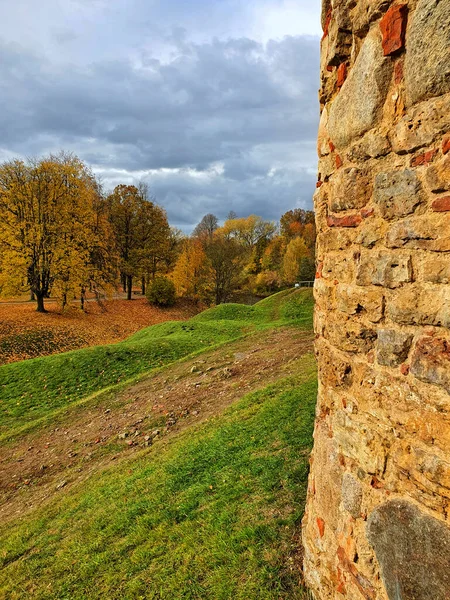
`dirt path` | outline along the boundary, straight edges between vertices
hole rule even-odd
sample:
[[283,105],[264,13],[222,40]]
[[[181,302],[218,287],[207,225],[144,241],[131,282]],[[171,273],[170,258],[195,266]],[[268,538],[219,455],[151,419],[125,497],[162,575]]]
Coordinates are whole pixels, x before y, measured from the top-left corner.
[[175,432],[221,413],[225,408],[248,392],[259,389],[280,378],[296,372],[296,366],[302,355],[312,350],[312,333],[290,328],[284,328],[256,334],[190,360],[179,363],[128,388],[114,397],[105,398],[93,407],[81,407],[71,412],[67,424],[54,428],[46,428],[28,435],[11,445],[0,448],[0,523],[16,518],[48,500],[64,488],[68,488],[110,465],[112,461],[131,455],[147,446],[158,443]]

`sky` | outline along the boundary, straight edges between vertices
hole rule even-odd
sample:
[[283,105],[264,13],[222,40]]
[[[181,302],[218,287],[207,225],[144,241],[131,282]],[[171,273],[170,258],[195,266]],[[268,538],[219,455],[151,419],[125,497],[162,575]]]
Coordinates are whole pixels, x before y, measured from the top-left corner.
[[318,119],[320,0],[40,0],[0,0],[0,161],[42,155],[61,150],[72,151],[89,164],[109,191],[120,183],[147,182],[156,202],[166,209],[170,224],[188,233],[205,214],[212,212],[222,221],[231,210],[242,216],[254,214],[277,221],[282,213],[295,207],[311,208],[316,176],[316,135]]

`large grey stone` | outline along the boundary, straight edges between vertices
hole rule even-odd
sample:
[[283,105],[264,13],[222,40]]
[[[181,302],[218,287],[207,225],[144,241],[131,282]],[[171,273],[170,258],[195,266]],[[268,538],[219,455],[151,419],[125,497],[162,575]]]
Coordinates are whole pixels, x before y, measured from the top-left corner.
[[379,364],[394,367],[399,365],[406,360],[412,343],[413,335],[400,332],[395,330],[385,329],[378,330],[377,349],[377,360]]
[[385,101],[388,87],[392,72],[392,62],[383,55],[379,30],[375,28],[365,40],[353,67],[339,94],[332,104],[330,109],[328,126],[331,139],[338,149],[344,148],[351,142],[375,126],[381,116],[382,107]]
[[408,105],[414,104],[424,99],[444,94],[450,91],[450,3],[446,0],[419,0],[417,7],[413,14],[407,37],[407,50],[405,64],[405,80],[407,101]]
[[362,170],[354,168],[347,168],[345,169],[339,169],[332,177],[330,181],[331,191],[331,208],[332,212],[337,212],[346,210],[362,208],[366,205],[373,189],[366,172]]
[[411,503],[403,500],[392,500],[376,508],[369,517],[366,531],[369,542],[375,550],[376,556],[381,568],[381,574],[389,600],[448,600],[450,596],[450,529],[442,522],[424,513]]
[[382,216],[386,219],[391,219],[404,216],[413,213],[416,208],[423,199],[421,185],[414,170],[407,169],[400,171],[395,170],[387,172],[378,173],[375,178],[374,191],[374,201],[379,207]]
[[361,508],[363,496],[362,487],[359,481],[349,473],[345,473],[343,478],[342,487],[342,504],[345,510],[346,510],[356,519],[361,517]]
[[360,261],[357,272],[356,283],[363,286],[370,285],[376,285],[393,289],[401,286],[406,283],[412,282],[413,278],[411,255],[383,252],[362,252]]

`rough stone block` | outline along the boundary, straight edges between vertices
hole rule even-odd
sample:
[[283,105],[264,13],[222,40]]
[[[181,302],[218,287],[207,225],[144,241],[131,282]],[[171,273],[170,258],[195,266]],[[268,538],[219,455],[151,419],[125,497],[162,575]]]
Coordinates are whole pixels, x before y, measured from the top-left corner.
[[345,352],[352,352],[367,353],[373,348],[377,337],[376,330],[354,321],[350,321],[344,324],[343,321],[330,323],[329,317],[325,335],[335,347]]
[[363,497],[363,492],[361,484],[358,480],[349,473],[345,473],[343,477],[342,488],[341,494],[343,507],[356,519],[361,517],[361,508]]
[[422,281],[437,284],[450,284],[450,254],[439,257],[427,258],[423,260],[420,266],[421,277]]
[[383,37],[382,42],[384,54],[386,56],[393,54],[403,49],[405,44],[405,38],[407,21],[408,7],[406,4],[396,4],[387,11],[381,20],[380,25]]
[[440,386],[450,394],[450,339],[442,337],[425,336],[418,341],[415,347],[412,359],[410,371],[415,377],[424,382]]
[[394,289],[401,286],[406,283],[412,282],[413,278],[411,256],[406,254],[382,252],[364,252],[361,256],[360,263],[358,268],[356,281],[358,285],[366,286],[370,284]]
[[420,182],[415,172],[409,169],[401,171],[395,171],[383,172],[376,175],[374,186],[374,201],[378,206],[382,216],[386,219],[392,219],[408,215],[414,212],[423,199]]
[[361,245],[365,248],[372,248],[385,237],[388,224],[382,219],[377,219],[366,223],[364,223],[359,227],[357,236],[355,242]]
[[348,315],[355,315],[362,314],[370,321],[375,323],[380,321],[383,317],[384,311],[384,293],[379,289],[366,289],[359,287],[339,284],[336,288],[336,307],[342,312]]
[[450,248],[450,215],[434,214],[423,215],[423,216],[404,219],[391,225],[386,235],[386,245],[391,248],[407,248],[428,250],[437,252],[442,251],[448,251]]
[[[354,65],[338,96],[331,105],[328,124],[330,136],[337,149],[345,148],[356,138],[369,130],[376,125],[381,115],[381,110],[385,100],[392,71],[392,65],[388,58],[384,58],[381,44],[380,33],[373,31],[365,40]],[[359,102],[354,102],[357,97]]]
[[365,134],[361,141],[352,146],[347,154],[348,160],[356,162],[361,161],[365,161],[369,159],[387,155],[391,149],[390,142],[386,136],[374,131],[370,131]]
[[441,161],[431,166],[427,169],[425,179],[427,185],[433,193],[444,192],[450,190],[450,155],[446,155]]
[[318,235],[318,244],[322,254],[327,254],[333,251],[345,250],[351,245],[352,241],[350,234],[347,230],[336,228],[328,229]]
[[402,154],[430,145],[436,138],[450,129],[450,96],[447,95],[440,98],[436,98],[429,101],[421,103],[409,109],[406,114],[393,128],[390,134],[390,138],[394,152]]
[[442,522],[426,514],[413,504],[404,500],[392,500],[381,505],[372,512],[367,522],[367,538],[374,549],[379,563],[384,584],[390,600],[448,600],[448,593],[450,589],[450,529]]
[[355,168],[348,168],[340,170],[333,175],[330,181],[331,211],[336,212],[354,209],[360,209],[366,205],[372,193],[372,185],[366,171]]
[[[407,102],[410,106],[424,99],[444,94],[450,91],[450,5],[447,1],[437,0],[419,0],[411,21],[408,33],[408,49],[405,62],[405,78]],[[426,51],[424,51],[424,43],[426,39]]]
[[406,360],[412,343],[413,335],[389,329],[379,329],[378,334],[377,345],[376,350],[378,363],[385,366],[396,367]]
[[435,326],[450,327],[450,289],[446,286],[431,286],[413,285],[397,291],[391,295],[387,301],[386,312],[390,319],[397,323],[405,325],[430,325]]

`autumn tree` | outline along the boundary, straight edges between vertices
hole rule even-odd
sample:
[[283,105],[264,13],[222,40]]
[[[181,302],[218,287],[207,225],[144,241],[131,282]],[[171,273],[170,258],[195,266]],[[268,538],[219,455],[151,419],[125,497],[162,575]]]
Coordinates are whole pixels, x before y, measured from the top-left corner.
[[202,238],[205,237],[211,240],[214,233],[218,227],[218,219],[214,214],[208,213],[202,218],[200,222],[195,228],[193,232],[193,236]]
[[209,299],[212,289],[212,272],[210,263],[200,239],[196,238],[190,238],[183,241],[181,251],[172,274],[172,278],[174,282],[178,296],[187,297],[192,299],[206,301]]
[[3,294],[11,294],[30,289],[37,302],[37,311],[45,312],[44,300],[54,288],[65,302],[67,296],[87,285],[91,275],[91,256],[102,243],[104,222],[96,221],[96,202],[98,198],[98,187],[94,177],[86,165],[75,156],[63,153],[59,155],[25,161],[16,160],[0,164],[0,260],[1,290]]
[[283,275],[284,279],[287,284],[292,284],[298,281],[301,271],[302,261],[309,256],[309,251],[303,238],[299,237],[296,237],[289,242],[283,260]]
[[120,258],[120,269],[122,284],[127,293],[127,297],[130,301],[132,296],[133,278],[140,278],[144,294],[147,280],[154,278],[158,272],[165,272],[164,266],[170,251],[170,229],[165,212],[149,199],[147,187],[143,186],[137,186],[118,185],[107,199],[110,221],[113,228],[117,247]]
[[232,219],[226,221],[221,231],[227,238],[233,238],[247,248],[250,249],[254,248],[257,244],[263,240],[269,240],[276,233],[276,225],[272,222],[266,221],[259,216],[255,215],[251,215],[247,217]]
[[212,278],[214,289],[215,303],[219,304],[227,301],[242,277],[242,270],[243,266],[242,255],[243,257],[242,248],[236,240],[232,239],[228,239],[222,234],[216,232],[213,237],[206,246],[205,251],[210,263],[212,271]]

